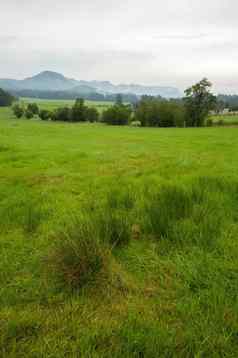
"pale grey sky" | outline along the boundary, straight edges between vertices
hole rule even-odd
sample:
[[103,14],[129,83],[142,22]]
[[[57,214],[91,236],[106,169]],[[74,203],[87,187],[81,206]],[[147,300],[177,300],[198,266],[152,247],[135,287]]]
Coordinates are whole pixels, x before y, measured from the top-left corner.
[[24,78],[45,70],[53,70],[78,79],[86,79],[109,80],[115,83],[134,83],[178,86],[181,90],[205,76],[213,82],[215,91],[233,93],[238,91],[238,23],[237,18],[238,0],[129,0],[20,0],[0,0],[0,78]]

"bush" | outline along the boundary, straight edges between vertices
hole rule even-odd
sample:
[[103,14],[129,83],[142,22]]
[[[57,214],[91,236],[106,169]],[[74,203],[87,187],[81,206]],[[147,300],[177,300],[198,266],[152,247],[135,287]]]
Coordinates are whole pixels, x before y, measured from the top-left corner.
[[86,115],[87,121],[92,122],[90,123],[97,122],[98,122],[99,118],[99,113],[97,109],[93,107],[88,107],[86,111]]
[[220,119],[217,123],[217,125],[222,126],[224,126],[225,122],[224,124],[224,120]]
[[207,127],[212,127],[213,125],[213,120],[210,118],[208,118],[206,122]]
[[131,107],[123,104],[115,104],[103,112],[102,121],[107,124],[116,125],[125,125],[129,123],[130,117],[132,112]]
[[14,114],[17,118],[21,118],[24,114],[24,108],[20,105],[19,104],[15,104],[12,108]]
[[39,113],[39,108],[37,104],[35,103],[29,103],[27,107],[27,111],[28,110],[34,114],[32,115],[38,115]]
[[61,107],[63,108],[59,108],[54,111],[51,116],[51,119],[57,121],[65,121],[67,122],[71,120],[71,109],[67,107]]
[[35,116],[34,115],[30,109],[28,107],[27,110],[25,112],[25,116],[27,119],[31,119]]
[[51,112],[47,110],[43,109],[39,111],[39,116],[41,120],[49,120],[51,117]]
[[108,252],[99,241],[97,234],[93,225],[86,220],[81,220],[75,219],[71,227],[62,231],[56,239],[55,245],[49,260],[50,266],[59,282],[71,288],[79,289],[95,281],[100,273],[106,270],[108,261]]

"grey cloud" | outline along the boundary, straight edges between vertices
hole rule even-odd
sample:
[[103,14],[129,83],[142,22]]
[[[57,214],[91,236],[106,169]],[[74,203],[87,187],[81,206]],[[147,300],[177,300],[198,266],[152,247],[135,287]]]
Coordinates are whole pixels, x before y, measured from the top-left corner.
[[238,28],[236,16],[238,8],[238,2],[234,0],[210,0],[206,2],[194,0],[162,0],[124,0],[120,2],[113,0],[42,0],[38,1],[26,0],[9,0],[1,4],[0,21],[0,77],[12,77],[21,78],[46,69],[62,72],[68,76],[80,79],[103,79],[117,82],[140,82],[145,84],[174,85],[183,88],[206,75],[213,81],[217,91],[229,91],[229,87],[238,92],[238,70],[236,69]]

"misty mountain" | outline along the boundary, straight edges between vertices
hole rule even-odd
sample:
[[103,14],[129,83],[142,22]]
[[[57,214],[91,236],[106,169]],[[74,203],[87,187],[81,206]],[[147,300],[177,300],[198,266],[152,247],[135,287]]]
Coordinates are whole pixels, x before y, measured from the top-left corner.
[[114,94],[118,93],[125,94],[131,93],[139,96],[143,95],[160,96],[166,98],[175,98],[182,97],[178,89],[173,87],[157,86],[145,86],[137,84],[123,84],[115,85],[108,81],[80,81],[80,84],[90,86],[97,90],[97,92],[105,94],[109,93]]
[[35,76],[22,80],[0,79],[0,87],[4,89],[13,90],[27,90],[54,91],[62,91],[69,90],[74,87],[77,86],[78,82],[72,79],[69,79],[58,73],[49,71],[45,71],[40,73]]
[[123,84],[115,85],[108,81],[87,81],[71,79],[66,77],[62,74],[50,71],[45,71],[34,76],[22,80],[8,79],[0,79],[0,88],[11,91],[33,90],[42,91],[68,91],[72,93],[85,94],[94,93],[105,94],[103,95],[120,93],[125,94],[133,94],[138,96],[145,95],[161,96],[165,98],[176,98],[181,96],[181,95],[178,89],[173,87],[155,86],[146,86],[135,84]]

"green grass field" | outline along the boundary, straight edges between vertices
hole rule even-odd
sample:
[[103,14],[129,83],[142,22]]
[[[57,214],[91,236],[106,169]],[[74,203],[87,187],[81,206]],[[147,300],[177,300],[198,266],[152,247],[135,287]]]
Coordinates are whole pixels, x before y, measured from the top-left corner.
[[[20,99],[20,100],[25,103],[37,103],[40,108],[42,109],[53,110],[59,107],[62,107],[67,106],[72,107],[75,102],[75,100],[46,100],[34,98],[24,98],[24,97]],[[105,110],[113,104],[113,102],[101,101],[91,101],[87,100],[86,99],[85,104],[91,107],[95,107],[101,112]]]
[[21,357],[84,357],[238,357],[238,351],[238,213],[238,128],[223,127],[158,129],[154,128],[113,127],[97,124],[76,124],[14,119],[10,109],[0,109],[0,327],[0,356],[4,358]]
[[237,125],[238,123],[238,115],[213,115],[215,116],[211,116],[212,121],[213,119],[214,124],[218,124],[221,123],[223,125]]

